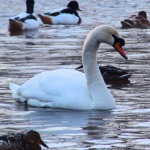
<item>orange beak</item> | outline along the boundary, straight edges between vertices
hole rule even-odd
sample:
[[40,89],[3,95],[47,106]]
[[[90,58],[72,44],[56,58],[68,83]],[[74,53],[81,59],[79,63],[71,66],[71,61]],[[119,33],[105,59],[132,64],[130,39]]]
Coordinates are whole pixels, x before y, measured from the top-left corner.
[[119,41],[118,43],[114,44],[114,48],[119,52],[121,56],[125,58],[127,61],[128,58],[125,53],[121,46],[120,45]]

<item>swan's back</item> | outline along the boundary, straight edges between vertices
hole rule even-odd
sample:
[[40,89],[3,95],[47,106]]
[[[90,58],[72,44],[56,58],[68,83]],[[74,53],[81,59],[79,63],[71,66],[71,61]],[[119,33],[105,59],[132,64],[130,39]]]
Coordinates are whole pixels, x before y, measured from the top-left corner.
[[87,104],[89,108],[90,106],[90,100],[88,92],[88,90],[84,73],[82,73],[78,71],[70,69],[56,69],[58,70],[48,71],[44,72],[35,76],[23,84],[22,85],[19,89],[18,88],[16,94],[17,92],[16,98],[21,95],[22,96],[18,98],[23,100],[22,101],[28,100],[28,103],[33,106],[44,107],[59,107],[63,108],[82,109],[87,109]]

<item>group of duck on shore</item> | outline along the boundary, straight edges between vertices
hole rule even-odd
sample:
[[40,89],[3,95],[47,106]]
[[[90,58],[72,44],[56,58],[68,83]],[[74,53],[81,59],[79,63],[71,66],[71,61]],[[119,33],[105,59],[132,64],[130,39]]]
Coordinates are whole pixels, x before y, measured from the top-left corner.
[[[107,87],[99,70],[97,63],[96,54],[100,43],[105,43],[112,46],[123,58],[128,59],[122,47],[125,45],[125,41],[114,27],[107,25],[103,25],[97,27],[90,32],[85,40],[83,47],[82,60],[85,74],[76,70],[72,69],[57,69],[52,71],[48,71],[41,73],[30,79],[26,82],[20,86],[14,83],[10,83],[9,87],[12,92],[12,97],[18,101],[26,103],[31,106],[40,107],[52,107],[56,108],[77,109],[85,110],[89,109],[93,109],[108,110],[116,108],[115,100],[112,95],[107,88]],[[11,133],[1,136],[0,137],[0,150],[37,150],[41,150],[40,144],[48,149],[48,147],[41,139],[40,135],[35,131],[31,130],[25,133]],[[77,25],[81,23],[81,18],[77,11],[80,11],[79,5],[77,1],[70,1],[67,6],[67,7],[58,11],[53,11],[38,15],[44,24],[66,24]],[[26,3],[27,9],[26,13],[20,14],[10,19],[9,20],[9,30],[25,30],[37,28],[40,26],[34,13],[34,0],[27,0]],[[146,20],[142,19],[147,17],[143,11],[137,15],[139,17],[133,16],[121,22],[122,24],[122,28],[126,28],[139,27],[138,23],[141,18],[142,22],[144,20],[148,28],[149,24]],[[109,71],[114,70],[117,68],[109,67]],[[104,73],[106,74],[105,68],[101,68],[101,73],[104,69]],[[131,74],[128,74],[127,78],[131,76]],[[111,75],[107,73],[107,77]],[[122,78],[124,77],[123,74],[121,74]],[[122,72],[119,68],[120,74]],[[136,24],[134,23],[136,19]],[[128,72],[123,72],[126,74]]]

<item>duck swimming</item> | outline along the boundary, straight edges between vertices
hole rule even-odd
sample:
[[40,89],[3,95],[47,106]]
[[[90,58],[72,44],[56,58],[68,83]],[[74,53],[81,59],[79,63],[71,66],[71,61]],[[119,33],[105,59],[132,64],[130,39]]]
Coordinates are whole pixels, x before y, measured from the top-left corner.
[[42,150],[42,149],[40,145],[45,146],[43,147],[49,148],[42,140],[38,132],[34,131],[35,130],[30,130],[30,131],[18,133],[10,132],[7,134],[0,136],[0,150]]
[[13,17],[10,19],[9,20],[9,30],[15,30],[19,31],[24,30],[34,29],[39,27],[39,23],[38,22],[35,14],[34,13],[34,0],[26,0],[26,9],[27,7],[26,13],[22,13],[17,15],[18,16]]
[[67,6],[67,8],[61,9],[55,11],[51,11],[46,13],[43,14],[45,15],[40,14],[38,15],[42,21],[44,25],[45,24],[49,24],[53,25],[51,24],[55,25],[59,24],[66,25],[76,25],[81,23],[81,19],[77,11],[80,11],[79,5],[77,1],[70,1]]
[[[128,78],[133,74],[128,73],[126,70],[119,68],[109,65],[105,66],[99,66],[99,68],[106,83],[106,81],[123,81],[128,80]],[[75,69],[77,70],[81,70],[83,67],[83,65],[80,65],[80,66]]]
[[147,17],[147,13],[145,11],[141,11],[137,14],[139,15],[132,15],[127,19],[126,19],[123,21],[121,21],[122,26],[123,30],[125,28],[144,28],[142,29],[146,28],[144,29],[149,28],[150,28],[150,23]]
[[86,73],[83,73],[73,69],[58,69],[51,71],[46,71],[39,74],[33,77],[20,86],[11,82],[9,86],[11,90],[13,98],[21,102],[27,102],[28,105],[38,107],[50,107],[72,109],[96,109],[107,110],[116,108],[115,100],[110,92],[107,88],[99,69],[97,62],[96,56],[100,43],[105,43],[110,45],[115,48],[115,50],[119,52],[126,60],[127,58],[122,48],[125,44],[124,40],[121,36],[116,29],[111,26],[106,25],[102,25],[97,27],[90,32],[84,42],[82,53],[82,59],[84,71]]

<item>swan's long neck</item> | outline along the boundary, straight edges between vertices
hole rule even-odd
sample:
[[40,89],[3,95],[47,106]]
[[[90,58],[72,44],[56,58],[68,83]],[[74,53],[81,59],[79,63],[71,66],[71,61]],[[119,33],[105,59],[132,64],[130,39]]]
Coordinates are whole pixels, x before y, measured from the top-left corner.
[[85,76],[86,74],[87,84],[92,101],[92,106],[90,107],[97,109],[95,108],[102,109],[111,109],[115,108],[115,101],[111,94],[108,90],[101,74],[97,63],[97,59],[96,57],[97,51],[99,47],[101,40],[103,43],[103,39],[97,39],[97,35],[96,37],[95,34],[91,34],[91,35],[87,37],[83,46],[83,55],[82,59],[84,68]]

